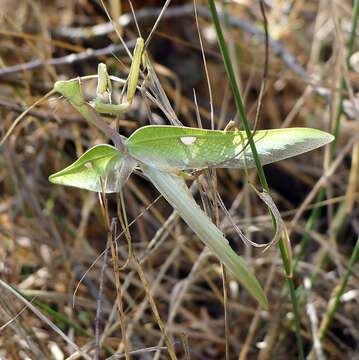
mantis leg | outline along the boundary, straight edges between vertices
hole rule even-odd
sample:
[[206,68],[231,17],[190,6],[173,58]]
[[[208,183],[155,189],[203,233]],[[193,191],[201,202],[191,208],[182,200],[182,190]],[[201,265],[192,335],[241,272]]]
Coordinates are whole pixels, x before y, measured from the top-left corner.
[[103,62],[98,65],[98,75],[97,98],[89,103],[95,110],[101,113],[112,114],[116,114],[128,111],[132,104],[133,99],[136,89],[140,72],[140,68],[142,60],[142,54],[144,45],[144,41],[142,38],[138,38],[136,44],[133,56],[133,60],[131,66],[127,84],[127,101],[120,104],[105,103],[103,97],[104,93],[106,92],[110,95],[112,91],[112,87],[110,78],[107,72],[106,66]]
[[57,81],[54,86],[54,89],[65,97],[77,111],[81,114],[90,122],[99,129],[104,132],[106,136],[112,140],[118,149],[123,149],[123,141],[120,135],[113,130],[107,123],[102,120],[100,116],[84,99],[81,87],[80,78],[67,81]]
[[133,61],[131,67],[127,85],[127,102],[117,105],[103,103],[103,95],[106,91],[111,95],[112,88],[110,78],[107,72],[106,65],[102,63],[99,64],[98,69],[98,75],[97,98],[88,105],[84,99],[79,78],[67,81],[59,81],[54,84],[54,89],[63,95],[72,105],[79,112],[89,121],[105,133],[107,137],[111,138],[114,142],[117,148],[122,148],[123,145],[121,137],[101,119],[98,113],[116,114],[127,111],[131,106],[136,89],[140,70],[144,41],[141,37],[137,41],[133,57]]

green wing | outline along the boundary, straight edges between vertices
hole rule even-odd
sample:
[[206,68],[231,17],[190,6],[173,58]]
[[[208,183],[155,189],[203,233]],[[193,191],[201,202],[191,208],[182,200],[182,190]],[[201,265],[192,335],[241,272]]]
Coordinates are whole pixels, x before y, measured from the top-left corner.
[[[209,167],[226,168],[244,168],[244,156],[248,168],[255,167],[255,163],[249,146],[243,151],[243,147],[247,142],[247,137],[244,131],[222,131],[170,126],[145,126],[134,132],[127,141],[125,146],[132,157],[149,166],[165,171],[200,169]],[[290,128],[288,129],[264,130],[257,131],[254,136],[255,143],[262,165],[268,164],[307,152],[329,143],[334,139],[332,135],[319,130],[307,128]]]
[[118,192],[123,183],[122,182],[120,173],[125,161],[120,155],[119,151],[113,146],[103,144],[101,145],[96,145],[87,151],[75,162],[66,168],[50,176],[49,181],[56,184],[71,186],[98,192],[101,192],[100,177],[102,179],[106,193]]

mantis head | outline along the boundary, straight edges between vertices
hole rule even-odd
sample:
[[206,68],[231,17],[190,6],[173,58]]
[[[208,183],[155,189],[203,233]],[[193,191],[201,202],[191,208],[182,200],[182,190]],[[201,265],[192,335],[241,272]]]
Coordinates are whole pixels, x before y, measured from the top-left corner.
[[84,99],[82,91],[80,86],[80,82],[79,78],[75,79],[74,79],[66,81],[57,81],[54,86],[54,89],[58,92],[68,100],[70,101],[73,106],[79,106],[83,104],[84,103]]

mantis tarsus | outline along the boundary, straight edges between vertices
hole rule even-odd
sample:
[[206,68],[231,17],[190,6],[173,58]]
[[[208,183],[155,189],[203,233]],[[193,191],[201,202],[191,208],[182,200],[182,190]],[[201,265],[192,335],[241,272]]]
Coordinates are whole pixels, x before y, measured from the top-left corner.
[[[143,40],[140,38],[137,43],[127,84],[127,102],[117,105],[103,102],[103,93],[111,90],[111,82],[104,65],[100,65],[96,100],[86,104],[82,94],[79,79],[57,82],[54,87],[87,119],[113,140],[115,146],[102,144],[91,148],[74,163],[63,170],[50,176],[50,181],[59,184],[73,186],[97,192],[101,192],[100,178],[105,192],[118,192],[136,167],[142,171],[198,236],[239,281],[259,302],[263,307],[268,308],[267,300],[257,280],[231,248],[221,232],[198,206],[185,183],[181,172],[202,169],[210,167],[235,168],[253,167],[254,163],[251,151],[244,146],[248,139],[244,131],[229,131],[209,130],[172,126],[146,126],[138,129],[128,138],[121,136],[112,130],[101,118],[97,112],[114,114],[127,111],[131,105],[138,81],[142,59]],[[304,153],[333,141],[333,136],[322,131],[305,128],[286,129],[257,131],[253,137],[262,163],[266,164]]]

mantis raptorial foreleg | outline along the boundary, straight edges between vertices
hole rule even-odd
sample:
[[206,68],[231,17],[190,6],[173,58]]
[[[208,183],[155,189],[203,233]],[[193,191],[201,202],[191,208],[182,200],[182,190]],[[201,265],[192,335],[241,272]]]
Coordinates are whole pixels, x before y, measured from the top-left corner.
[[122,113],[128,111],[132,104],[133,99],[136,89],[140,72],[140,69],[142,61],[142,54],[144,46],[144,41],[142,38],[138,38],[136,44],[133,56],[133,58],[127,82],[127,101],[120,104],[104,103],[104,95],[107,91],[111,101],[111,96],[112,88],[111,81],[104,63],[100,63],[98,66],[98,76],[97,95],[96,99],[90,102],[90,105],[96,110],[101,113],[110,114],[115,114]]
[[[66,81],[59,81],[54,84],[54,89],[63,95],[74,107],[78,111],[89,121],[105,133],[107,137],[111,138],[115,144],[117,148],[122,148],[122,141],[120,135],[118,134],[102,120],[98,113],[116,114],[127,111],[131,106],[133,98],[135,93],[140,72],[140,68],[142,61],[142,54],[144,46],[144,42],[142,38],[138,38],[134,52],[133,59],[127,82],[127,102],[117,105],[109,103],[104,103],[104,94],[106,91],[110,95],[112,90],[111,79],[107,72],[106,65],[101,62],[98,67],[98,78],[97,95],[96,99],[92,101],[88,104],[85,100],[82,92],[81,83],[81,78],[74,79]],[[92,76],[84,77],[85,78],[92,78]]]

